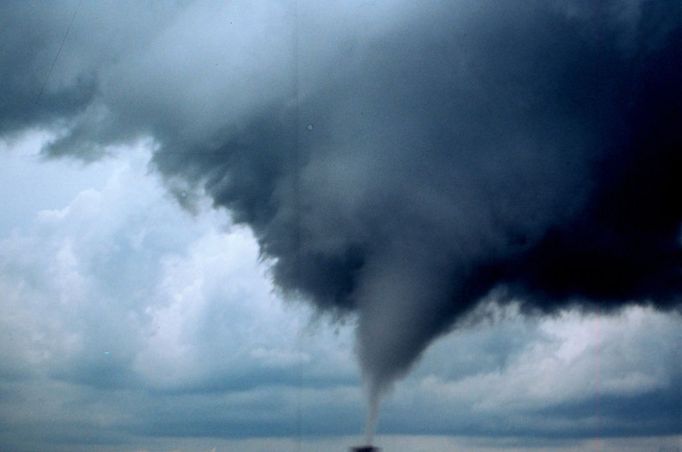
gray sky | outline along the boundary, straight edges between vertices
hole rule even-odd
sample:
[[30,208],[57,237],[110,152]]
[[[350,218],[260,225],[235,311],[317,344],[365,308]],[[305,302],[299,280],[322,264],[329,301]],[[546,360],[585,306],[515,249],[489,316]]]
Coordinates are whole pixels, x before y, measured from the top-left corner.
[[682,209],[675,194],[682,191],[680,149],[682,5],[673,0],[540,1],[315,2],[304,0],[138,2],[4,2],[0,7],[0,175],[5,213],[0,220],[0,358],[0,443],[12,450],[130,449],[294,448],[297,435],[311,448],[343,448],[363,427],[367,394],[374,409],[383,398],[378,431],[387,448],[457,449],[516,448],[676,448],[682,423],[680,331]]

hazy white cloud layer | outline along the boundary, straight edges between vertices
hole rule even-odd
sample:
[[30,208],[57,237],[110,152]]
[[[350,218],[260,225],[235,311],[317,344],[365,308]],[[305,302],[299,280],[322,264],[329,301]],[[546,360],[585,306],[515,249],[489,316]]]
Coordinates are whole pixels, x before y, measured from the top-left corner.
[[[67,160],[40,161],[38,149],[47,136],[35,131],[0,148],[3,215],[0,227],[0,447],[4,451],[62,451],[81,450],[126,451],[297,450],[299,437],[304,451],[343,450],[356,441],[364,419],[363,392],[353,354],[353,322],[329,328],[328,319],[312,317],[305,305],[281,299],[268,276],[268,261],[260,261],[256,242],[247,228],[231,226],[225,212],[213,210],[204,199],[195,215],[181,209],[147,168],[152,143],[140,142],[135,149],[109,149],[115,156],[87,166]],[[677,450],[681,411],[680,318],[643,307],[631,308],[609,317],[581,315],[568,311],[547,319],[526,319],[513,308],[487,307],[482,325],[462,327],[433,345],[409,378],[396,386],[381,415],[379,442],[389,450],[525,450],[536,447],[558,450]]]

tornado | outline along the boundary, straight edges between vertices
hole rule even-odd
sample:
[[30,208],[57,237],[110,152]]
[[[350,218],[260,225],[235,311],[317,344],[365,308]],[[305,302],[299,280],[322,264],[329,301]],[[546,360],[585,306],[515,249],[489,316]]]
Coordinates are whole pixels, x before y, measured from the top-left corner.
[[34,127],[53,130],[56,138],[43,149],[46,156],[69,156],[91,161],[111,152],[114,146],[146,139],[153,143],[153,168],[188,209],[194,196],[209,196],[215,208],[228,210],[234,222],[251,227],[278,286],[331,316],[357,319],[357,352],[370,402],[368,436],[370,442],[381,397],[410,369],[433,340],[450,331],[485,300],[519,303],[526,315],[548,315],[569,307],[607,313],[635,303],[679,312],[682,283],[682,142],[682,53],[682,6],[678,0],[513,0],[365,2],[322,4],[308,0],[265,0],[261,2],[179,2],[160,5],[132,2],[124,8],[105,2],[83,4],[76,17],[70,15],[78,2],[4,2],[0,8],[2,42],[7,44],[0,53],[0,133],[4,138]]

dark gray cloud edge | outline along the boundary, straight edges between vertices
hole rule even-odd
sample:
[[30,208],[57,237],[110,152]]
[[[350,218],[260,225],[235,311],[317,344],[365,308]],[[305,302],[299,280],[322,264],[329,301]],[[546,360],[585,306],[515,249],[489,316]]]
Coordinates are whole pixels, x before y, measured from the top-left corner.
[[533,1],[425,2],[417,9],[398,1],[392,9],[349,3],[347,9],[310,3],[266,2],[262,5],[177,3],[161,13],[142,3],[131,4],[143,19],[129,20],[108,3],[85,5],[74,23],[62,57],[39,100],[45,65],[76,4],[8,3],[2,5],[3,28],[0,81],[3,85],[0,130],[6,135],[27,127],[57,127],[63,133],[47,152],[92,158],[102,146],[152,135],[158,145],[153,162],[172,187],[200,188],[255,232],[263,253],[274,260],[273,275],[280,288],[299,292],[324,311],[358,314],[359,357],[372,391],[379,392],[407,370],[432,339],[446,332],[493,290],[502,299],[521,299],[529,312],[551,313],[570,305],[607,311],[638,302],[669,310],[678,307],[682,287],[680,241],[682,209],[678,193],[682,192],[680,141],[682,7],[678,1],[612,0],[603,2]]

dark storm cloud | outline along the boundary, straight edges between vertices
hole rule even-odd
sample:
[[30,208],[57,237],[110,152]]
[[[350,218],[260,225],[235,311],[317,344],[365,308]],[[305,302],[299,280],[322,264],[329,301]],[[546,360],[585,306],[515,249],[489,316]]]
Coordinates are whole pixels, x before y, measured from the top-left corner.
[[0,52],[0,83],[3,87],[0,93],[0,132],[4,133],[41,124],[53,124],[68,125],[75,116],[82,113],[95,102],[101,87],[102,69],[121,57],[121,52],[129,53],[132,46],[158,31],[177,10],[176,6],[136,2],[80,2],[68,0],[56,3],[8,1],[1,5],[0,27],[2,31],[2,45]]
[[[350,3],[339,6],[281,2],[179,5],[162,20],[152,14],[133,22],[109,13],[114,7],[86,5],[75,21],[64,55],[79,63],[66,74],[58,65],[39,103],[30,101],[45,81],[45,66],[69,20],[64,7],[33,3],[29,15],[11,2],[4,7],[3,43],[12,42],[2,53],[3,105],[0,110],[0,125],[5,132],[32,125],[61,126],[62,137],[47,151],[85,156],[110,143],[150,134],[158,144],[154,163],[175,189],[200,188],[254,230],[263,253],[273,259],[275,281],[285,289],[299,291],[324,310],[359,313],[359,356],[375,393],[406,371],[432,339],[445,332],[492,290],[510,298],[521,297],[530,311],[552,312],[571,304],[606,310],[635,302],[670,308],[679,302],[680,278],[680,140],[682,6],[676,1],[613,0],[604,2],[534,1],[424,2],[420,6]],[[47,15],[46,8],[61,12],[22,31],[15,25]],[[96,32],[99,21],[112,32],[113,44]]]
[[46,82],[46,75],[51,64],[50,55],[56,52],[65,28],[69,20],[67,12],[56,14],[52,21],[48,20],[35,8],[30,8],[19,2],[6,2],[3,6],[3,12],[0,22],[2,29],[3,46],[0,55],[0,78],[3,88],[0,94],[0,131],[4,132],[31,125],[37,121],[54,119],[74,112],[85,107],[91,101],[94,94],[94,79],[85,77],[77,79],[57,92],[41,93]]

